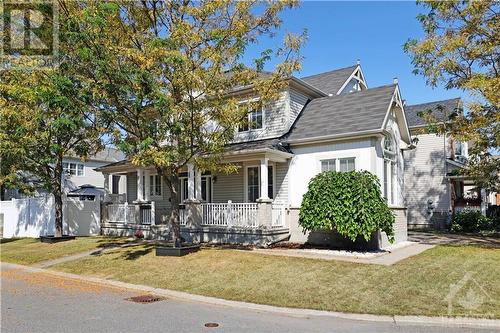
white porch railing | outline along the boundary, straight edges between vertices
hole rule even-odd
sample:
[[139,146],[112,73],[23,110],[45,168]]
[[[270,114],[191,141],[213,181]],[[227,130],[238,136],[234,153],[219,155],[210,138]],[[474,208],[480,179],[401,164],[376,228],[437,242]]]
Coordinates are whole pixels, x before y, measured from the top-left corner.
[[187,225],[187,223],[188,211],[184,208],[180,208],[179,211],[179,221],[181,226],[183,226]]
[[259,224],[257,219],[258,213],[257,203],[204,203],[202,206],[202,225],[207,226],[213,226],[230,227],[234,226],[250,228],[257,228]]
[[122,204],[109,204],[104,206],[106,210],[106,221],[109,222],[121,223],[134,224],[154,224],[154,203],[148,204],[131,204],[126,203]]
[[271,227],[274,228],[281,228],[286,226],[286,220],[285,222],[286,214],[286,209],[285,211],[286,206],[283,204],[273,203],[272,206],[272,214]]

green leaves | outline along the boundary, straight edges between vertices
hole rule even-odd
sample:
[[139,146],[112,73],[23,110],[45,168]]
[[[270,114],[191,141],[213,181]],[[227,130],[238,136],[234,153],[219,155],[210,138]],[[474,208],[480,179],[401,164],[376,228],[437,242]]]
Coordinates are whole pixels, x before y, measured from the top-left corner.
[[391,243],[394,238],[394,216],[388,207],[385,199],[381,197],[379,179],[374,175],[366,171],[336,172],[331,171],[322,173],[313,178],[309,184],[308,192],[304,195],[299,216],[299,224],[306,230],[312,231],[319,230],[335,230],[340,234],[354,241],[360,236],[368,241],[376,230],[385,231]]

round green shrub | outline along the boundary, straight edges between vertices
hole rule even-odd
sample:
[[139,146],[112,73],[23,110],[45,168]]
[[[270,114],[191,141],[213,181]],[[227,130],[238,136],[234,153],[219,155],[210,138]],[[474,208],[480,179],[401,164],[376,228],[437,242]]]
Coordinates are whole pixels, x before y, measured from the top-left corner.
[[454,215],[451,227],[451,231],[456,232],[464,232],[473,233],[483,231],[495,231],[498,227],[496,221],[493,219],[482,215],[480,211],[476,210],[465,209],[464,211],[458,212]]
[[395,218],[381,194],[379,181],[376,176],[366,171],[336,172],[330,171],[321,173],[312,179],[309,184],[307,193],[304,195],[299,216],[299,223],[304,230],[312,231],[325,230],[334,230],[353,241],[361,236],[368,242],[375,231],[381,230],[386,233],[390,242],[394,242],[394,233],[393,226]]

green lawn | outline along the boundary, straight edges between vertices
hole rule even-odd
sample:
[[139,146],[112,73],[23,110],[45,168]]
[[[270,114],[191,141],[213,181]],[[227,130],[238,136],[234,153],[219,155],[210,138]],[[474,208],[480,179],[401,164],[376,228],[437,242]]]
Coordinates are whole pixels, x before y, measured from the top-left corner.
[[[450,289],[450,285],[459,282],[468,271],[480,287],[471,281],[458,293],[453,304],[452,316],[468,316],[500,318],[500,249],[472,246],[439,246],[391,266],[381,266],[332,261],[273,256],[225,249],[208,249],[180,258],[154,256],[154,245],[143,245],[112,251],[97,257],[92,257],[57,265],[52,268],[68,272],[109,278],[131,283],[136,283],[228,299],[281,306],[360,313],[440,316],[447,315],[448,304],[445,298]],[[482,287],[488,295],[483,294]]]
[[102,247],[110,246],[119,243],[123,243],[125,239],[105,237],[79,237],[74,240],[67,241],[53,244],[41,243],[39,239],[30,238],[4,239],[0,239],[0,261],[21,264],[31,264],[43,261],[57,258]]

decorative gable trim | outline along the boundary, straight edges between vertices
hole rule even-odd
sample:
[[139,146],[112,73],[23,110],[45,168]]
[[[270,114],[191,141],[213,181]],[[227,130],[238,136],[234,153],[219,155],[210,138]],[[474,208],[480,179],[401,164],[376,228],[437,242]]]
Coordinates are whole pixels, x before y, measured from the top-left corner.
[[357,80],[361,87],[362,87],[361,90],[368,89],[367,83],[366,83],[364,74],[363,73],[360,65],[358,65],[344,83],[341,87],[337,92],[336,95],[337,95],[341,94],[346,87],[352,79],[353,79]]

